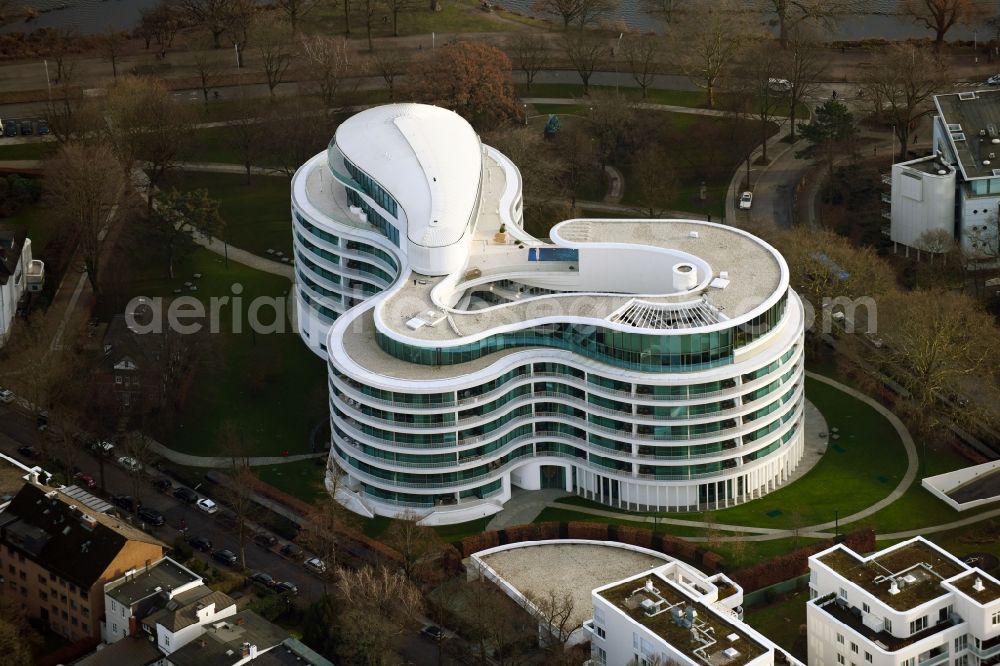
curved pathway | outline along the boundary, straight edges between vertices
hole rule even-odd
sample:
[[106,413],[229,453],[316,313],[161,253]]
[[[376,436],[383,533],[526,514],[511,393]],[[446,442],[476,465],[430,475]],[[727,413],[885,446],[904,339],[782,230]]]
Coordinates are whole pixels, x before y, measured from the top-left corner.
[[[550,507],[570,510],[593,515],[630,521],[709,529],[738,533],[737,535],[717,538],[718,541],[762,541],[800,536],[804,537],[827,538],[835,535],[826,531],[836,526],[837,522],[829,522],[800,528],[796,530],[747,526],[626,513],[616,511],[556,503],[549,503]],[[899,484],[885,497],[862,510],[841,519],[838,524],[847,525],[871,516],[899,499],[909,488],[916,479],[918,468],[917,449],[910,433],[898,417],[874,399],[859,391],[822,375],[807,371],[805,376],[831,386],[870,406],[890,422],[902,441],[907,457],[907,468]],[[981,514],[934,528],[920,529],[909,532],[881,535],[880,539],[902,538],[932,531],[942,531],[976,522],[992,515],[1000,515],[1000,509],[986,514]],[[706,537],[685,537],[692,541],[705,541]]]
[[[154,440],[149,440],[150,449],[163,458],[177,464],[191,467],[208,468],[229,468],[232,464],[232,458],[225,456],[198,456],[175,451]],[[327,456],[326,452],[303,454],[284,456],[273,456],[251,457],[247,458],[250,466],[257,466],[283,464]]]

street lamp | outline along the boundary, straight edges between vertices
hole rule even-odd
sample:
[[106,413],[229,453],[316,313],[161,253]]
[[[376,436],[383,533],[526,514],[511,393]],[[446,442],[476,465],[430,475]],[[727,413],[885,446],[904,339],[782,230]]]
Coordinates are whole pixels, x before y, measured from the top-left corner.
[[527,108],[527,104],[523,104],[524,112],[524,123],[526,127],[528,124]]

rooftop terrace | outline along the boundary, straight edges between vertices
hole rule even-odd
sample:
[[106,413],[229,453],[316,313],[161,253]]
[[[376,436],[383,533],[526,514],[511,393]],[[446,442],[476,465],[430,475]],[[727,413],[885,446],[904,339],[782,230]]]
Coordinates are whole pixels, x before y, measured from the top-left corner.
[[[1000,131],[1000,91],[994,90],[960,92],[935,96],[935,103],[949,132],[951,144],[955,151],[963,173],[968,178],[991,177],[996,175],[994,169],[1000,169]],[[988,157],[992,151],[994,158]]]
[[[765,654],[770,649],[748,635],[744,630],[703,604],[692,600],[672,583],[657,575],[649,578],[634,578],[598,593],[635,621],[651,630],[667,643],[693,660],[716,666],[741,666]],[[694,611],[693,627],[685,626],[683,618],[686,612],[690,618],[690,610]],[[650,608],[655,608],[655,614],[651,614]]]
[[[941,587],[941,581],[957,575],[967,569],[944,552],[923,541],[914,541],[872,559],[862,559],[843,547],[837,548],[819,558],[822,563],[896,610],[907,610],[944,595],[947,591]],[[890,592],[892,581],[896,582],[897,593]]]

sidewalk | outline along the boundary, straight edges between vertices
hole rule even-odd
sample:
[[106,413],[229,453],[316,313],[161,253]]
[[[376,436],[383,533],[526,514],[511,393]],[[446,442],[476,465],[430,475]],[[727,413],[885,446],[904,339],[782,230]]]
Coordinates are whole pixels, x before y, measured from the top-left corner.
[[[147,438],[150,448],[159,456],[176,464],[191,467],[223,469],[232,466],[232,458],[225,456],[200,456],[182,453],[169,448],[157,441]],[[263,466],[290,463],[317,458],[326,457],[326,452],[303,454],[284,456],[274,456],[252,457],[248,458],[250,466]]]

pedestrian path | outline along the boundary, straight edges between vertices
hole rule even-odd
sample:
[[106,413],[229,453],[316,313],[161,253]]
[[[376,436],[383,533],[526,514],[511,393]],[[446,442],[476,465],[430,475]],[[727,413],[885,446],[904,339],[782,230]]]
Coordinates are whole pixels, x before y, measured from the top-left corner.
[[[227,456],[201,456],[183,453],[172,449],[154,440],[149,439],[148,443],[151,450],[161,457],[176,464],[190,467],[209,468],[228,468],[232,466],[232,458]],[[317,452],[319,453],[300,454],[285,456],[265,456],[251,457],[247,459],[251,466],[261,466],[283,464],[318,458],[326,457],[327,452]]]

